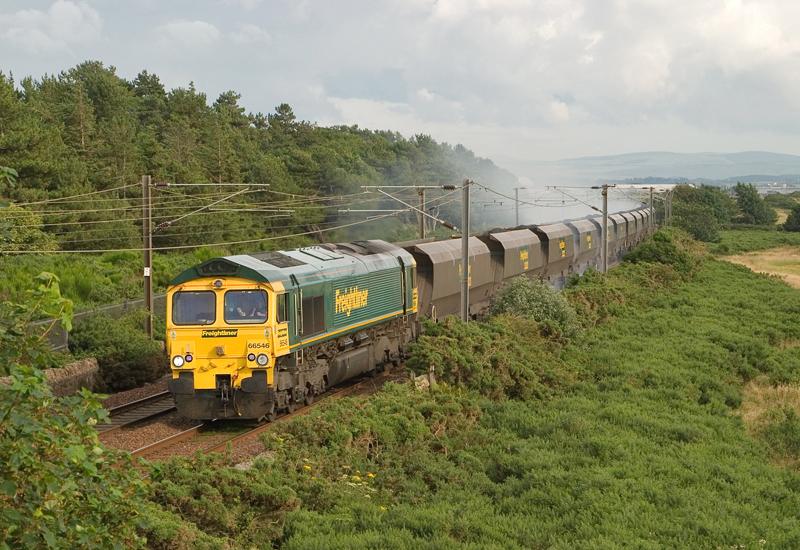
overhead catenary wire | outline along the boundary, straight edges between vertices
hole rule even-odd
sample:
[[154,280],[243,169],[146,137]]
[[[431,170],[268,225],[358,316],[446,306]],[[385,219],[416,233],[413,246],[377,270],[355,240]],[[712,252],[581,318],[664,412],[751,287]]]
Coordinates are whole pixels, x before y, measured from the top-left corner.
[[[48,222],[37,224],[26,224],[18,225],[15,227],[54,227],[63,226],[84,225],[88,224],[93,225],[119,222],[142,221],[142,216],[132,217],[121,218],[117,217],[109,219],[78,221]],[[272,203],[266,202],[264,203],[232,203],[232,205],[245,207],[246,206],[271,205],[292,207],[286,209],[301,209],[305,207],[302,204],[298,205],[292,205],[285,203]],[[164,215],[160,216],[153,216],[152,219],[156,220],[174,217],[174,215]],[[325,206],[306,207],[309,208],[322,208]],[[261,211],[268,212],[275,209],[266,209]],[[210,212],[200,212],[200,214],[207,214]],[[159,210],[169,210],[166,207]],[[236,212],[241,210],[232,210]]]
[[[215,230],[213,231],[199,231],[171,232],[155,233],[153,236],[154,240],[165,239],[182,236],[195,236],[216,235],[225,230]],[[76,244],[88,242],[117,241],[131,239],[131,235],[122,235],[118,236],[96,237],[92,238],[75,240],[59,240],[58,244]],[[301,227],[309,227],[310,223],[301,223],[303,224],[281,225],[278,229],[293,229]],[[325,226],[340,223],[336,220],[327,222],[323,221],[314,223],[313,225],[320,226]],[[282,219],[287,216],[273,216],[266,219]],[[75,252],[81,252],[81,250],[72,250]],[[64,235],[70,235],[66,233]]]
[[[566,206],[563,202],[556,204],[548,204],[519,200],[487,186],[483,184],[475,183],[475,185],[489,192],[510,200],[512,204],[517,202],[521,205],[525,205],[533,207],[553,207],[558,208]],[[575,201],[583,204],[597,210],[599,210],[591,205],[573,197],[570,197]],[[557,200],[555,199],[539,199],[542,200]]]
[[[186,245],[180,245],[161,247],[154,247],[152,250],[156,251],[161,250],[175,250],[197,248],[206,246],[210,247],[225,246],[229,246],[243,244],[250,244],[269,241],[311,235],[356,226],[367,222],[385,218],[395,215],[396,214],[388,214],[384,216],[377,216],[372,220],[361,220],[329,228],[315,230],[311,230],[299,233],[284,235],[272,236],[261,238],[235,241]],[[87,253],[130,252],[140,252],[145,249],[141,247],[136,248],[99,249],[91,250],[22,250],[16,251],[0,250],[0,253],[7,254],[40,254],[63,253]]]
[[156,228],[156,230],[162,229],[171,225],[194,214],[197,214],[217,204],[219,204],[236,196],[248,192],[249,188],[236,192],[199,208],[191,212],[182,215],[174,219],[160,223]]
[[[224,246],[232,244],[245,244],[251,242],[258,242],[262,240],[269,240],[296,237],[320,232],[315,230],[293,235],[284,235],[231,243],[220,243],[185,245],[174,247],[154,247],[153,250],[171,250],[185,248],[199,248],[205,246]],[[17,254],[30,253],[92,253],[115,252],[140,252],[142,248],[130,248],[126,249],[88,250],[23,251],[12,251]],[[323,229],[327,231],[346,228],[359,223],[392,217],[410,210],[405,209],[382,216],[373,216],[357,222]],[[453,191],[431,200],[437,208],[458,201],[458,197],[442,202],[446,198],[458,191]],[[110,237],[73,241],[59,241],[63,244],[78,244],[84,242],[92,242],[127,239],[129,237]],[[186,235],[186,233],[177,234],[173,233],[154,234],[155,238],[167,238],[180,235]],[[299,227],[307,227],[309,224],[299,224],[285,227],[284,229]],[[337,222],[320,222],[315,225],[328,225]],[[216,232],[209,232],[201,233],[191,232],[187,234],[216,234]],[[208,212],[200,212],[201,215]]]
[[553,186],[549,186],[549,188],[553,189],[578,202],[598,212],[602,212],[602,209],[601,209],[572,195],[564,191],[559,187]]
[[138,184],[126,184],[118,187],[95,191],[63,197],[56,198],[17,204],[17,206],[24,206],[36,204],[42,204],[55,202],[69,198],[75,199],[73,198],[85,197],[98,194],[116,191],[132,187],[138,186]]
[[[29,214],[47,215],[56,216],[65,216],[80,214],[108,212],[141,211],[141,204],[92,209],[51,210],[31,210],[25,209],[18,211],[4,212],[5,217],[24,217]],[[152,208],[153,210],[168,209],[186,209],[195,207],[198,205],[182,205],[182,203],[193,202],[197,202],[198,198],[185,198],[172,200],[154,201]]]

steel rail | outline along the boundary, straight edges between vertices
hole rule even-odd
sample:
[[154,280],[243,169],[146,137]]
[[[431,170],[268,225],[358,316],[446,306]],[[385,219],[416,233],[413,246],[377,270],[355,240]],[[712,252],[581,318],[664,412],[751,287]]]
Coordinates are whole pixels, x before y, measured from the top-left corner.
[[[331,399],[336,399],[355,394],[372,384],[371,391],[375,391],[391,378],[390,371],[374,377],[368,377],[346,386],[331,389],[322,394],[311,404],[301,406],[292,411],[281,414],[271,421],[262,422],[248,430],[232,434],[221,441],[214,441],[205,447],[201,446],[194,450],[191,454],[202,453],[222,452],[243,442],[248,441],[266,431],[276,424],[308,413],[318,404]],[[150,456],[163,453],[171,447],[204,434],[212,422],[205,422],[192,427],[142,447],[131,452],[132,456],[145,459]]]
[[108,409],[109,417],[109,422],[102,424],[96,426],[97,431],[102,434],[106,434],[114,431],[126,426],[159,416],[172,411],[176,408],[172,395],[168,390],[158,393]]

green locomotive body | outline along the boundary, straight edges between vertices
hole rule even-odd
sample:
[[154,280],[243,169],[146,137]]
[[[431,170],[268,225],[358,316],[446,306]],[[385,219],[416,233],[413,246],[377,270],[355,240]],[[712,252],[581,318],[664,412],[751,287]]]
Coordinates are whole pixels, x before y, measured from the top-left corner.
[[[417,305],[415,261],[407,251],[383,241],[361,241],[353,243],[316,246],[287,251],[216,258],[187,270],[173,280],[168,291],[168,317],[167,344],[173,375],[170,385],[180,412],[189,418],[261,418],[308,401],[332,385],[398,360],[412,334]],[[265,311],[248,317],[246,309]]]

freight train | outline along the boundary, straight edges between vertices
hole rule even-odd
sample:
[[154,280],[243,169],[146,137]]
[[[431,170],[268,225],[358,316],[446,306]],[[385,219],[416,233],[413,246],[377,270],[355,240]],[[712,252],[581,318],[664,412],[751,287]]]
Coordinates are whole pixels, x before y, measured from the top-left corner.
[[[214,258],[180,273],[171,283],[167,293],[167,347],[172,375],[169,386],[180,414],[195,419],[272,419],[280,411],[292,411],[332,386],[400,361],[419,329],[420,317],[436,319],[460,312],[461,240],[452,239],[393,244],[377,240],[312,246],[294,250]],[[478,316],[486,311],[494,294],[508,280],[517,276],[538,277],[561,289],[568,277],[600,264],[602,218],[597,216],[558,223],[492,230],[469,238],[469,315]],[[650,232],[651,211],[642,209],[609,215],[609,265],[613,264]]]

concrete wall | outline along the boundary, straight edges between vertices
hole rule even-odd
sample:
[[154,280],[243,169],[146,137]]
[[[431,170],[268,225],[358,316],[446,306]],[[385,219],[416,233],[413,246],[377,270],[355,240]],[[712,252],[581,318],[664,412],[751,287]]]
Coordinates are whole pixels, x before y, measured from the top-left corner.
[[[53,392],[53,394],[60,397],[76,393],[82,388],[94,389],[99,379],[99,369],[96,358],[88,358],[66,365],[61,368],[47,369],[44,371],[47,381]],[[6,384],[10,383],[10,377],[0,377],[0,383]]]

